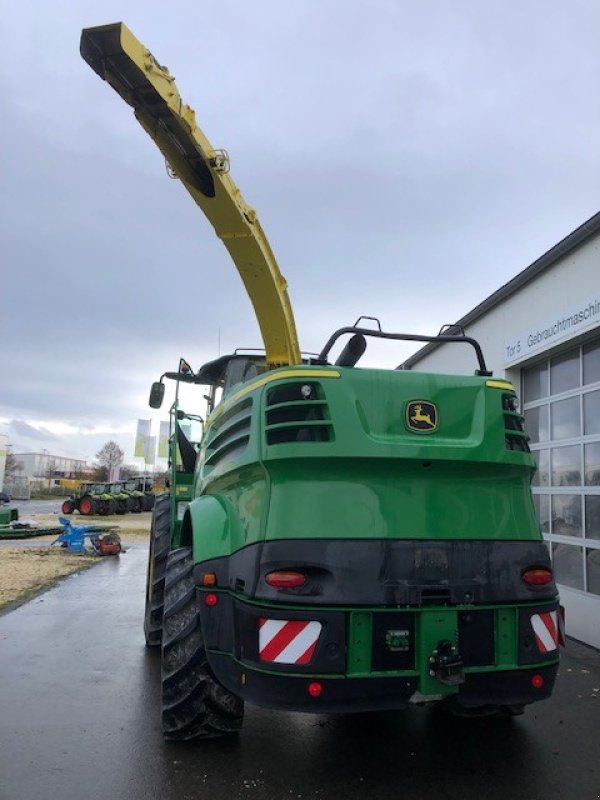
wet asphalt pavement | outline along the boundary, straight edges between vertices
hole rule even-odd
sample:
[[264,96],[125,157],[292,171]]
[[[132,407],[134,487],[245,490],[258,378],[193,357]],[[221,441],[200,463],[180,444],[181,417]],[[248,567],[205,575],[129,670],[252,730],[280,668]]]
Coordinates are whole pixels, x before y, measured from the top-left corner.
[[52,590],[0,618],[0,800],[131,800],[191,800],[195,798],[297,800],[312,798],[443,800],[596,800],[600,795],[600,653],[570,642],[553,698],[529,708],[524,716],[513,720],[475,721],[449,719],[433,709],[415,708],[403,713],[333,717],[281,713],[249,707],[240,737],[194,743],[164,743],[160,732],[158,655],[145,649],[141,627],[146,550],[140,543],[118,559],[107,559],[85,572],[71,577]]
[[9,505],[18,509],[20,517],[26,518],[31,515],[44,514],[61,514],[61,510],[62,504],[65,498],[60,497],[48,500],[13,500]]

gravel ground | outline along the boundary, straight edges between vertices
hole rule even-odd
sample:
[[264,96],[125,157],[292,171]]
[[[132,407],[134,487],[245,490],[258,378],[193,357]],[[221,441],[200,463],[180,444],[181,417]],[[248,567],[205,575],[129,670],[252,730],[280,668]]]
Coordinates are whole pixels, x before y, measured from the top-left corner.
[[39,547],[17,547],[0,549],[0,609],[23,602],[44,589],[54,585],[60,578],[89,567],[98,561],[98,557],[67,554],[62,548]]

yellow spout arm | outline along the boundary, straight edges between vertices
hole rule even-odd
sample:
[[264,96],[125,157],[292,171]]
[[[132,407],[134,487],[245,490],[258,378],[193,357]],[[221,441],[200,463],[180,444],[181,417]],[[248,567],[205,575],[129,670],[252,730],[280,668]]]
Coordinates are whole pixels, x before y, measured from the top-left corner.
[[100,77],[107,81],[134,110],[135,116],[160,149],[172,170],[204,213],[227,248],[243,281],[254,308],[266,350],[267,362],[273,366],[302,364],[294,318],[287,291],[287,283],[282,275],[254,210],[247,205],[236,185],[229,175],[229,160],[226,151],[215,150],[195,121],[195,112],[182,102],[173,77],[132,34],[123,23],[116,23],[82,30],[80,49],[82,57]]

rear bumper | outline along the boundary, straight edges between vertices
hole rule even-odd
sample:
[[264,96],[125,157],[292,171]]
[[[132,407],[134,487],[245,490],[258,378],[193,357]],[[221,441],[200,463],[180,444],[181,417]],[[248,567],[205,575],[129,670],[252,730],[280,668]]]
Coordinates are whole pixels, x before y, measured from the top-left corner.
[[[221,683],[237,696],[256,705],[283,710],[308,713],[351,713],[386,710],[403,710],[412,702],[424,702],[442,700],[446,695],[421,696],[418,691],[419,679],[413,676],[388,678],[384,677],[355,678],[285,675],[260,672],[246,666],[225,655],[212,653],[209,657],[211,667]],[[552,692],[559,665],[555,664],[542,668],[467,675],[465,682],[454,696],[458,705],[467,708],[524,705],[548,698]],[[532,688],[531,679],[534,673],[542,677],[544,687],[537,689]],[[316,682],[322,687],[318,697],[310,695],[309,687]]]
[[[558,666],[558,645],[546,647],[536,639],[534,625],[540,617],[549,618],[557,612],[557,602],[478,608],[443,607],[328,609],[288,607],[250,603],[227,592],[211,592],[218,596],[216,605],[206,605],[202,589],[199,594],[203,633],[210,665],[217,679],[236,695],[258,705],[281,709],[319,713],[403,709],[408,703],[452,698],[466,708],[528,704],[551,696]],[[430,661],[440,641],[454,642],[465,671],[464,682],[453,686],[441,681],[439,674],[432,675]],[[309,631],[311,624],[317,633],[294,650],[293,644]],[[266,622],[277,632],[269,642],[262,633]],[[289,627],[290,635],[276,647],[277,640]],[[311,694],[309,686],[319,684],[318,697]]]

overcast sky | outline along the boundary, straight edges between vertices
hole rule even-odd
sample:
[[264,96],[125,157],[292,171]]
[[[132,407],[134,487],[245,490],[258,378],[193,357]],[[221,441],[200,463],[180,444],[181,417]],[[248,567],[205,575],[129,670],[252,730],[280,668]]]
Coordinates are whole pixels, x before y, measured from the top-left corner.
[[[303,350],[318,351],[334,328],[353,322],[360,314],[379,316],[387,330],[433,333],[464,314],[600,208],[600,106],[598,98],[600,6],[594,0],[502,2],[474,0],[299,2],[147,2],[6,0],[2,3],[0,117],[2,276],[0,284],[0,432],[7,432],[15,452],[42,451],[91,459],[107,438],[117,439],[131,462],[135,419],[148,416],[148,385],[183,355],[196,367],[220,353],[261,343],[249,300],[224,248],[181,185],[167,178],[163,159],[121,98],[80,59],[80,28],[122,20],[175,76],[180,91],[214,146],[229,150],[234,178],[248,202],[256,208],[288,283]],[[394,345],[373,354],[367,364],[393,367],[410,351]]]

